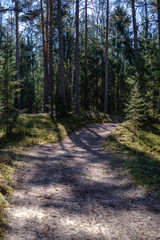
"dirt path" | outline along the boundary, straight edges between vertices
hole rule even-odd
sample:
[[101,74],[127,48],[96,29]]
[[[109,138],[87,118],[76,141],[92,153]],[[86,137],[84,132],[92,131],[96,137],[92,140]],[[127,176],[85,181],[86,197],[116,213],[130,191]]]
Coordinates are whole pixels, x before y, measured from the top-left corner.
[[129,182],[111,167],[113,162],[118,161],[118,157],[106,152],[100,148],[107,134],[115,128],[116,124],[95,124],[82,129],[60,143],[35,147],[29,150],[23,164],[24,166],[19,168],[17,187],[8,213],[10,228],[6,232],[6,239],[15,240],[36,240],[40,239],[47,240],[115,240],[141,240],[139,239],[151,240],[160,239],[160,201],[151,195],[145,193],[143,189]]

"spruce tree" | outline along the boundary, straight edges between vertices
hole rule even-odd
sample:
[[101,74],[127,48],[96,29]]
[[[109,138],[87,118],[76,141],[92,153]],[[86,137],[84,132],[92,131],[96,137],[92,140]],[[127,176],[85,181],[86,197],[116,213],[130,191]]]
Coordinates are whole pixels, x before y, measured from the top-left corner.
[[127,105],[126,103],[126,118],[134,121],[135,122],[140,123],[144,123],[147,119],[147,109],[145,100],[141,94],[139,90],[138,84],[136,83],[134,83],[131,92],[130,99],[128,103]]

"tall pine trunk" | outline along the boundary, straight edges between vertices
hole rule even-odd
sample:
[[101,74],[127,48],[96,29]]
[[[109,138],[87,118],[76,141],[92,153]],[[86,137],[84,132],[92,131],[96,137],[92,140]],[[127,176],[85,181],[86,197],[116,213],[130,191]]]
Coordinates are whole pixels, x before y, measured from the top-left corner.
[[160,45],[160,0],[157,0],[157,5],[158,19],[158,31],[159,43],[159,47]]
[[105,85],[104,100],[104,113],[108,113],[108,75],[109,77],[108,72],[108,51],[109,43],[108,45],[109,40],[108,42],[109,38],[109,0],[107,0],[107,5],[106,20],[106,49],[105,64]]
[[63,99],[64,105],[66,105],[65,92],[65,84],[64,67],[64,58],[63,41],[63,30],[62,17],[61,0],[57,0],[58,14],[58,23],[59,39],[59,49],[60,65],[59,69],[60,81],[60,94]]
[[[2,13],[0,11],[0,45],[1,45],[2,31]],[[0,8],[2,5],[1,4],[1,0],[0,1]]]
[[[159,49],[160,47],[160,0],[157,0],[157,5],[158,19],[158,30],[159,44]],[[160,89],[159,92],[159,100],[158,111],[160,114]],[[159,89],[160,87],[160,80],[159,82]]]
[[134,38],[134,47],[135,61],[137,72],[138,70],[139,63],[138,54],[138,45],[137,30],[136,17],[135,4],[135,0],[132,0],[132,16],[133,22]]
[[76,22],[75,19],[76,21],[75,11],[75,7],[74,5],[73,16],[75,16],[75,18],[73,20],[73,34],[72,39],[73,43],[72,56],[72,69],[71,84],[71,107],[72,113],[75,109],[74,108],[75,105],[74,100],[74,86],[75,70],[75,26]]
[[85,99],[84,100],[84,106],[86,111],[88,108],[88,85],[87,70],[87,60],[88,50],[87,52],[88,48],[88,22],[87,7],[88,7],[87,4],[87,0],[85,0],[85,78],[84,91],[84,95]]
[[48,95],[49,88],[48,77],[49,79],[48,72],[48,31],[49,15],[49,0],[47,0],[46,5],[46,32],[45,47],[45,63],[46,67],[45,65],[46,71],[46,112],[48,112],[48,100],[49,96]]
[[[0,11],[0,28],[2,25],[2,13]],[[1,2],[3,1],[0,0],[0,9],[2,7],[2,3]]]
[[[18,0],[15,0],[15,10],[16,26],[16,79],[18,83],[20,76],[20,70],[19,55],[19,13]],[[18,108],[20,111],[21,107],[21,98],[20,89],[21,87],[19,82],[17,85],[17,87],[19,91],[18,96]]]
[[74,111],[74,83],[75,69],[75,42],[74,37],[75,31],[73,31],[73,46],[72,61],[72,69],[71,84],[71,110]]
[[145,36],[148,41],[148,34],[149,36],[148,30],[149,32],[149,26],[148,13],[147,0],[145,0]]
[[44,27],[44,23],[43,8],[43,4],[42,0],[40,1],[41,7],[41,22],[42,32],[43,48],[43,58],[44,74],[44,111],[46,114],[47,110],[47,72],[45,54],[45,38]]
[[75,56],[75,73],[76,89],[76,112],[80,112],[80,107],[79,92],[79,0],[76,0],[76,41]]
[[50,0],[50,27],[49,44],[49,85],[48,89],[49,93],[48,91],[49,97],[49,108],[50,108],[49,110],[52,117],[53,117],[53,55],[52,57],[53,51],[53,0]]

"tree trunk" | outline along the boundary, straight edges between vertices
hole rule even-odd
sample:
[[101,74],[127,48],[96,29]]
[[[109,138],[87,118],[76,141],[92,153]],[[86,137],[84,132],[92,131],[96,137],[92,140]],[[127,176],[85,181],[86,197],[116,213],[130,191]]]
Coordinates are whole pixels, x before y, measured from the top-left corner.
[[[158,30],[159,44],[159,49],[160,47],[160,0],[157,0],[157,4],[158,18]],[[160,89],[159,92],[159,100],[158,111],[160,114]],[[159,82],[159,89],[160,87],[160,80]]]
[[72,70],[71,85],[71,110],[74,111],[74,81],[75,67],[75,47],[74,36],[75,32],[73,30],[73,51],[72,56],[73,54],[72,59]]
[[147,1],[145,0],[145,36],[147,40],[148,38],[148,33],[149,25],[148,14]]
[[138,45],[137,30],[136,17],[135,4],[135,0],[132,0],[132,13],[133,23],[134,37],[134,48],[135,58],[136,68],[138,71],[138,65],[139,61],[138,56]]
[[159,43],[159,47],[160,45],[160,0],[157,0],[157,5],[158,19],[158,31]]
[[50,28],[49,45],[49,87],[48,89],[49,93],[48,91],[49,97],[49,103],[50,113],[53,118],[53,59],[52,55],[53,51],[53,0],[50,0]]
[[66,105],[65,92],[65,85],[64,68],[64,58],[63,41],[63,30],[62,17],[61,0],[57,0],[58,14],[58,23],[59,39],[59,48],[60,64],[60,68],[59,66],[60,73],[59,71],[60,77],[60,95],[62,96],[64,104]]
[[[0,28],[2,25],[2,13],[0,11]],[[0,7],[2,7],[1,0],[0,1]]]
[[[9,69],[8,58],[9,60],[8,52],[8,48],[6,48],[5,55],[5,79],[6,79],[4,83],[5,101],[4,99],[4,114],[6,130],[6,134],[7,136],[10,132],[9,121]],[[7,46],[8,44],[8,35],[7,37]]]
[[[0,45],[1,45],[2,31],[2,13],[0,11]],[[1,0],[0,1],[0,8],[2,5],[1,4]]]
[[45,58],[46,60],[45,51],[45,37],[44,28],[44,24],[43,9],[43,5],[42,0],[41,1],[41,18],[42,32],[43,48],[43,56],[44,72],[44,111],[46,114],[47,110],[47,73],[46,62]]
[[87,56],[88,50],[87,52],[88,44],[88,23],[87,8],[87,0],[85,0],[85,77],[84,92],[84,97],[85,95],[84,104],[85,110],[89,109],[88,108],[88,85],[87,70]]
[[79,93],[79,0],[76,0],[76,42],[75,57],[75,73],[76,89],[76,112],[80,112],[80,108]]
[[48,97],[49,99],[48,93],[49,89],[48,78],[49,78],[48,73],[48,28],[49,12],[49,0],[47,0],[46,5],[47,3],[46,8],[46,33],[45,48],[45,56],[46,72],[46,111],[48,114]]
[[109,45],[108,47],[109,43],[108,45],[109,31],[109,0],[107,0],[107,6],[106,21],[106,51],[105,66],[105,86],[104,101],[104,113],[108,113],[108,49]]
[[[18,5],[18,0],[15,0],[15,13],[16,17],[15,15],[16,19],[16,79],[18,83],[20,77],[20,72],[19,57],[19,15],[18,10],[19,12]],[[21,87],[19,82],[17,86],[17,87],[19,91],[18,96],[18,108],[20,111],[21,107],[21,102],[20,87]]]
[[73,21],[73,37],[72,35],[73,39],[72,37],[73,43],[73,47],[72,52],[73,50],[72,55],[72,69],[71,84],[71,107],[72,113],[75,109],[74,108],[74,85],[75,69],[75,23],[76,25],[75,18],[76,20],[75,11],[75,5],[74,7],[73,14],[75,17]]

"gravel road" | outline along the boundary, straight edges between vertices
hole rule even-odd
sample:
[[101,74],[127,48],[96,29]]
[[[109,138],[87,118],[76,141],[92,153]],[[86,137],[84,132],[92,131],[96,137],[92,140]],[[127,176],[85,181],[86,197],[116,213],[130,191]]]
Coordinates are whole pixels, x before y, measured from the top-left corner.
[[119,172],[113,168],[113,163],[118,162],[119,157],[103,150],[101,147],[105,138],[118,124],[106,123],[100,124],[89,125],[59,143],[53,144],[49,144],[33,147],[24,153],[25,156],[19,164],[18,171],[16,175],[17,183],[8,211],[9,227],[6,231],[5,239],[12,240],[37,240],[41,239],[46,240],[103,240],[153,240],[160,239],[160,199],[156,198],[153,194],[146,193],[143,188],[137,186],[126,178]]

